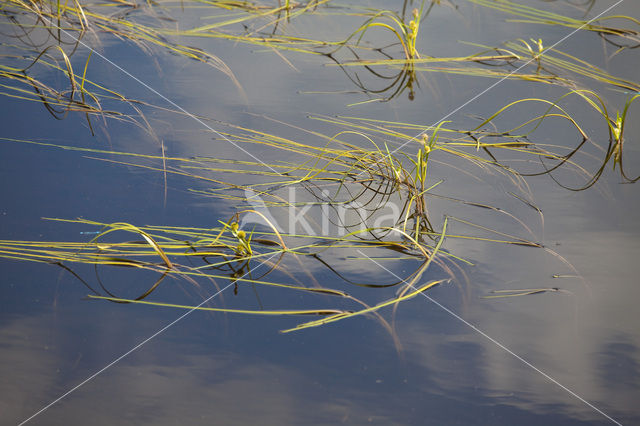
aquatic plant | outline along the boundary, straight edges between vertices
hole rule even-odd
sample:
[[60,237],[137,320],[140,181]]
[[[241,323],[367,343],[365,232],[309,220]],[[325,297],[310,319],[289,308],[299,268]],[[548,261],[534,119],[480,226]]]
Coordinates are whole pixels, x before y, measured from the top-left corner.
[[[443,281],[432,281],[424,285],[417,285],[418,280],[437,256],[445,236],[446,221],[439,242],[432,250],[420,246],[413,259],[418,261],[418,268],[403,281],[387,285],[407,287],[400,296],[371,306],[339,289],[324,287],[317,284],[304,285],[292,274],[285,274],[291,282],[265,280],[266,276],[279,271],[278,276],[287,269],[285,257],[316,259],[320,253],[329,249],[350,251],[359,248],[368,252],[409,247],[409,242],[394,241],[373,243],[349,236],[334,239],[318,237],[314,243],[304,243],[304,236],[282,235],[276,231],[255,233],[249,250],[244,244],[249,239],[237,230],[237,222],[226,223],[210,229],[160,226],[136,226],[125,223],[110,224],[78,219],[64,222],[100,228],[99,233],[88,242],[0,241],[0,257],[54,264],[69,272],[91,290],[90,298],[122,303],[134,303],[176,308],[205,310],[228,313],[260,315],[320,315],[329,317],[322,320],[300,324],[296,330],[319,325],[364,314],[373,314],[380,308],[405,301]],[[336,297],[363,306],[360,310],[354,311],[337,308],[299,309],[294,308],[253,310],[224,307],[188,306],[165,302],[147,300],[167,277],[195,283],[194,279],[206,279],[220,288],[219,281],[226,281],[239,286],[254,285],[264,289],[284,290],[305,293],[321,301],[331,300]],[[102,294],[75,271],[83,264],[102,268],[111,267],[127,267],[154,272],[161,276],[135,298],[124,298],[116,296],[103,279],[99,279],[100,286],[107,295]],[[107,235],[132,234],[141,239],[108,241]],[[251,270],[266,264],[270,269],[257,276]],[[376,313],[375,317],[391,332],[389,324]],[[201,266],[188,265],[197,259],[201,259]],[[244,246],[241,251],[236,243],[239,239]],[[286,247],[282,238],[292,240]],[[280,259],[273,263],[274,256]],[[295,244],[296,239],[303,244]]]
[[[14,0],[8,0],[0,13],[4,19],[3,24],[11,32],[8,36],[16,42],[7,46],[12,53],[4,56],[8,63],[0,63],[0,77],[4,91],[0,94],[21,100],[40,102],[57,119],[62,119],[70,112],[79,112],[85,115],[90,130],[94,133],[91,117],[118,119],[127,121],[154,133],[140,108],[148,103],[128,98],[118,92],[88,78],[90,60],[94,53],[105,59],[101,54],[91,48],[89,39],[99,39],[97,34],[108,34],[116,38],[134,43],[143,51],[151,54],[151,46],[160,47],[172,53],[208,64],[226,74],[241,92],[241,86],[229,68],[216,56],[199,49],[167,41],[160,27],[151,27],[136,21],[134,11],[138,11],[139,5],[124,2],[117,6],[125,8],[121,16],[112,14],[112,5],[104,3],[82,5],[78,1],[61,3],[53,1],[25,2]],[[67,88],[57,89],[34,74],[61,73],[69,83]],[[81,55],[84,59],[80,60],[83,72],[79,73],[73,68],[78,68],[77,63],[72,57]],[[132,112],[127,114],[118,103],[124,103]],[[105,108],[105,104],[114,106]]]
[[[632,17],[624,15],[613,15],[601,16],[591,20],[581,19],[577,19],[565,16],[549,11],[543,10],[530,6],[513,2],[508,0],[466,0],[472,3],[488,8],[520,17],[519,19],[510,19],[511,22],[530,23],[545,25],[549,25],[560,26],[594,32],[599,34],[619,47],[624,48],[637,46],[640,42],[640,29],[625,28],[603,25],[605,21],[617,20],[640,27],[640,21]],[[610,38],[612,36],[618,37],[632,43],[624,46],[619,44]]]
[[[323,56],[344,70],[350,80],[373,100],[388,101],[407,91],[413,100],[418,73],[435,72],[516,80],[560,86],[565,93],[557,99],[527,98],[512,100],[488,117],[471,121],[441,121],[432,125],[347,116],[311,116],[312,120],[331,128],[324,133],[288,126],[301,132],[300,138],[282,136],[271,131],[216,121],[215,137],[247,150],[259,146],[266,154],[260,160],[195,156],[187,158],[79,147],[36,141],[1,138],[5,143],[26,143],[37,146],[89,153],[97,160],[190,179],[192,194],[231,201],[236,213],[229,218],[217,218],[210,228],[140,225],[83,220],[55,220],[99,229],[90,241],[0,241],[0,258],[50,263],[72,274],[91,291],[90,298],[114,302],[252,315],[317,315],[323,318],[282,330],[288,332],[322,325],[360,315],[373,315],[395,340],[394,328],[378,311],[386,307],[394,307],[458,275],[467,260],[445,249],[444,240],[479,241],[550,250],[531,238],[484,226],[471,217],[449,214],[438,224],[428,214],[433,203],[443,201],[485,210],[518,223],[523,234],[534,234],[523,219],[497,206],[438,193],[443,182],[430,175],[434,161],[463,160],[477,172],[498,173],[514,186],[513,196],[542,215],[527,194],[525,177],[545,174],[569,189],[582,190],[594,185],[611,162],[625,182],[638,181],[623,166],[625,127],[631,105],[638,97],[639,83],[615,76],[575,56],[545,46],[541,39],[508,41],[497,47],[476,44],[482,51],[466,56],[433,57],[419,51],[419,27],[437,2],[432,0],[426,12],[424,1],[406,17],[407,1],[402,11],[362,9],[350,12],[357,23],[347,30],[347,36],[325,41],[286,32],[293,20],[328,15],[328,0],[267,5],[251,2],[186,2],[183,6],[212,11],[211,23],[181,30],[164,25],[172,8],[122,3],[118,14],[111,14],[111,4],[56,3],[49,1],[26,3],[10,0],[2,12],[17,41],[35,32],[47,34],[47,42],[12,46],[11,65],[0,65],[0,76],[5,82],[3,94],[19,99],[40,102],[58,119],[70,112],[84,113],[91,128],[93,117],[111,117],[153,131],[140,108],[155,106],[129,98],[88,78],[91,54],[78,59],[86,40],[99,32],[135,44],[148,53],[157,48],[210,65],[224,73],[242,90],[233,73],[219,58],[203,50],[172,41],[176,37],[208,37],[260,46],[281,55],[280,50]],[[221,288],[220,281],[233,286],[236,294],[246,285],[268,291],[302,294],[323,305],[329,300],[330,307],[310,308],[295,306],[254,309],[244,306],[201,306],[154,300],[158,287],[169,278],[202,290],[200,280]],[[339,216],[334,222],[341,235],[283,232],[251,204],[258,196],[267,208],[300,210],[310,206],[353,210],[353,217]],[[567,26],[634,41],[638,32],[598,24],[564,17],[505,1],[469,0],[473,3],[524,17],[529,22]],[[410,272],[400,280],[352,280],[324,254],[344,258],[355,255],[378,261],[406,261]],[[565,103],[570,99],[596,112],[610,138],[594,172],[579,162],[586,142],[595,142]],[[98,272],[95,285],[88,282],[81,270],[87,266],[102,270],[120,266],[156,274],[149,284],[133,297],[118,294]],[[614,117],[600,93],[580,87],[583,79],[634,92]],[[536,132],[551,121],[567,124],[577,143],[570,148],[536,140]],[[394,289],[394,297],[382,292],[353,296],[339,286],[320,285],[313,276],[321,268],[356,290],[364,288]],[[58,90],[32,75],[36,66],[63,75],[69,87]],[[585,177],[585,183],[571,188],[554,176],[561,167],[572,169]],[[395,203],[401,206],[389,226],[374,225],[384,208]],[[359,68],[386,82],[381,89],[371,89],[353,69]],[[281,192],[289,187],[304,190],[308,198],[294,203]],[[363,40],[375,31],[383,30],[385,45],[366,46]],[[242,228],[242,222],[250,214],[261,216],[263,227]],[[540,166],[535,171],[519,170],[512,156]],[[519,108],[525,111],[504,124],[502,119]],[[528,289],[515,294],[535,294],[556,289]],[[462,226],[468,233],[451,231],[452,223]],[[423,282],[426,271],[439,274]],[[390,76],[378,72],[379,67],[393,71]],[[287,125],[265,116],[266,123]],[[134,114],[125,114],[122,105],[133,108]],[[345,13],[341,5],[333,13]]]

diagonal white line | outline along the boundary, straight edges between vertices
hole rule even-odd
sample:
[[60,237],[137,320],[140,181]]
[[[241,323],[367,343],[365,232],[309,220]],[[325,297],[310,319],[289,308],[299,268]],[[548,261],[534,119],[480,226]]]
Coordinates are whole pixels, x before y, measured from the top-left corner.
[[[621,426],[623,425],[570,389],[549,375],[532,364],[528,361],[511,350],[506,346],[490,336],[486,333],[460,316],[425,293],[419,293],[430,301],[460,321],[508,353],[564,390],[579,400],[617,425]],[[399,280],[406,283],[406,281],[390,270],[358,249],[357,250],[360,254]],[[407,283],[413,290],[417,290],[415,287]]]
[[[218,135],[277,174],[281,174],[280,173],[251,153],[246,150],[188,111],[155,89],[97,51],[80,39],[54,23],[50,20],[50,25],[58,29],[63,33],[68,36],[75,39],[77,43],[81,45],[138,83],[205,127]],[[23,425],[48,409],[120,361],[183,319],[197,309],[223,292],[233,284],[232,282],[200,303],[200,304],[188,311],[135,346],[92,375],[20,423],[19,426]],[[260,267],[276,255],[276,253],[259,264],[256,268]]]
[[516,69],[489,86],[459,106],[448,113],[430,126],[426,127],[424,130],[405,142],[395,149],[390,152],[392,154],[398,151],[416,139],[419,135],[436,126],[485,94],[534,61],[538,59],[548,51],[556,47],[600,17],[626,0],[618,0],[618,1],[594,17],[559,40],[536,55]]
[[[229,284],[208,298],[129,350],[101,369],[19,424],[21,426],[28,422],[78,389],[105,371],[109,368],[165,331],[230,287],[234,283]],[[212,131],[245,153],[276,173],[280,173],[197,117],[164,95],[86,44],[79,38],[75,38],[77,43],[91,51],[105,61],[135,81],[208,129]],[[426,298],[494,343],[542,375],[616,424],[621,425],[605,413],[515,353],[508,348],[424,293],[420,293]],[[443,121],[494,88],[512,75],[564,41],[598,18],[624,1],[620,0],[564,37],[541,53],[535,56],[524,64],[488,87],[446,115],[431,126],[427,127],[425,131]],[[401,278],[359,250],[359,253],[399,279]],[[59,29],[68,36],[74,38],[72,34],[51,22],[52,26]],[[401,149],[418,136],[418,135],[406,142],[392,151],[394,153]],[[275,254],[257,266],[259,267],[272,258]]]
[[[59,397],[20,423],[19,426],[22,426],[54,405],[84,385],[138,349],[168,329],[217,296],[235,283],[232,281],[226,286],[204,300],[199,304],[174,320],[120,356],[111,362]],[[277,255],[279,253],[275,253],[251,270],[254,271],[261,266]],[[244,274],[241,278],[247,275],[250,271]]]
[[248,151],[241,146],[234,142],[211,126],[206,123],[196,116],[149,85],[129,72],[128,71],[88,45],[78,37],[76,37],[50,20],[50,25],[58,29],[63,33],[71,38],[75,38],[76,42],[86,48],[94,54],[138,83],[151,92],[158,96],[166,102],[191,118],[206,128],[219,136],[272,171],[277,174],[282,176],[282,174]]
[[[281,174],[249,152],[185,109],[155,89],[97,51],[77,37],[50,21],[50,25],[58,29],[63,33],[68,36],[75,39],[77,43],[81,45],[135,81],[208,129],[212,131],[277,174]],[[132,348],[98,371],[47,405],[19,424],[21,426],[28,422],[51,407],[99,375],[142,346],[174,325],[206,303],[230,287],[234,283],[230,283],[222,289],[212,295],[195,307],[187,312]],[[275,254],[256,266],[259,267],[271,259]]]

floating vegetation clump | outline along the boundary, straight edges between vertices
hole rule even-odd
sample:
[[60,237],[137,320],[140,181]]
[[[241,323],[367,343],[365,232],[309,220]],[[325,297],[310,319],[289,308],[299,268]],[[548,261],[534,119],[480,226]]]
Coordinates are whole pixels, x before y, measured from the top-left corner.
[[[498,46],[467,42],[477,53],[436,57],[420,41],[435,9],[446,6],[439,1],[404,2],[401,11],[335,4],[329,0],[272,2],[186,1],[177,3],[9,1],[3,6],[2,17],[6,36],[0,66],[1,94],[19,101],[39,102],[58,120],[70,113],[83,113],[92,133],[95,120],[115,119],[154,132],[143,111],[146,107],[163,108],[109,88],[91,77],[92,46],[107,37],[134,45],[151,57],[159,51],[212,66],[225,74],[241,94],[243,90],[232,69],[218,57],[187,42],[209,38],[256,46],[289,61],[283,54],[312,55],[342,69],[361,97],[349,106],[396,100],[406,92],[410,101],[416,99],[420,79],[433,72],[472,77],[487,77],[562,90],[555,99],[529,97],[508,101],[491,115],[474,120],[441,120],[430,125],[357,116],[313,115],[309,118],[327,131],[307,130],[265,116],[265,122],[301,132],[298,138],[196,116],[199,123],[216,123],[215,142],[233,145],[251,156],[247,159],[200,156],[185,157],[164,155],[146,154],[2,137],[3,143],[20,143],[85,152],[97,160],[188,179],[192,194],[220,200],[235,210],[231,218],[217,217],[210,229],[55,219],[93,229],[95,236],[82,241],[0,241],[0,258],[55,264],[70,273],[90,289],[89,298],[114,302],[251,315],[320,316],[283,330],[296,331],[362,315],[374,316],[394,337],[394,325],[380,311],[409,300],[446,281],[464,276],[461,265],[472,263],[446,248],[445,240],[475,241],[533,248],[557,255],[536,240],[527,221],[495,205],[454,197],[432,173],[432,164],[462,163],[466,174],[494,173],[513,186],[512,196],[541,215],[528,193],[526,177],[545,174],[567,189],[582,190],[594,185],[608,167],[619,170],[622,182],[637,182],[624,159],[625,125],[640,88],[640,83],[610,73],[539,38],[507,40]],[[203,281],[221,290],[233,285],[235,292],[249,286],[267,291],[305,294],[313,307],[285,306],[256,309],[209,303],[197,305],[154,299],[158,288],[169,279],[189,283],[199,289]],[[607,15],[591,21],[573,18],[506,1],[468,0],[472,4],[518,17],[518,22],[566,27],[599,35],[616,47],[616,55],[638,44],[638,19]],[[117,267],[148,271],[158,276],[132,298],[112,290],[99,273],[93,283],[80,270],[88,265],[98,270]],[[406,275],[387,280],[355,280],[340,270],[339,262],[355,258],[378,264],[407,261]],[[491,212],[518,225],[524,237],[483,225],[474,217],[446,213],[434,219],[430,211],[441,201]],[[327,40],[291,30],[295,23],[333,17],[345,20],[350,26]],[[316,206],[320,226],[286,230],[268,212],[285,211],[294,218]],[[589,85],[629,92],[624,104],[612,109],[602,92]],[[558,292],[556,287],[496,292],[491,298]],[[562,126],[564,145],[537,136],[550,124]],[[598,117],[597,123],[581,124],[572,108],[581,108]],[[175,13],[198,14],[198,19],[185,27],[175,24]],[[567,169],[581,178],[579,184],[567,184],[556,173]],[[291,188],[306,195],[295,203],[285,192]],[[348,288],[360,290],[374,287],[392,290],[351,294]],[[51,75],[62,76],[63,88],[50,85]],[[375,89],[365,82],[365,75],[383,83]],[[584,152],[589,145],[600,150],[598,157]],[[315,279],[318,274],[331,274],[333,281]],[[175,105],[170,114],[190,115]],[[453,232],[452,223],[470,232]],[[384,209],[397,206],[390,217]],[[607,137],[594,136],[594,127]]]
[[[405,301],[444,281],[434,279],[425,284],[419,282],[439,251],[444,238],[445,228],[435,247],[427,248],[403,233],[408,239],[404,241],[368,241],[349,235],[342,238],[316,238],[314,242],[306,243],[306,236],[282,235],[275,229],[271,232],[247,232],[238,229],[238,222],[234,221],[209,229],[151,226],[138,227],[127,223],[106,224],[87,220],[63,221],[99,227],[99,233],[88,242],[0,241],[0,256],[6,258],[55,264],[71,273],[91,290],[90,298],[122,303],[134,303],[158,306],[252,315],[321,315],[323,319],[307,322],[285,331],[294,331],[364,314],[374,314],[386,328],[392,331],[389,323],[376,313],[378,309]],[[291,282],[269,281],[269,275],[288,270],[288,258],[307,257],[322,263],[320,253],[328,250],[368,252],[371,258],[384,259],[375,253],[388,251],[401,252],[416,265],[415,270],[402,280],[377,285],[382,287],[402,286],[397,297],[370,305],[350,295],[342,289],[324,287],[317,283],[311,286],[302,284],[296,274],[289,274]],[[204,279],[218,287],[234,285],[236,294],[239,286],[250,286],[305,293],[314,296],[324,304],[336,298],[351,302],[355,309],[326,308],[308,309],[283,308],[275,310],[263,309],[257,310],[202,306],[189,306],[146,300],[164,280],[173,278],[194,282],[198,279]],[[137,297],[129,299],[118,297],[99,279],[100,290],[88,283],[68,265],[84,265],[99,267],[126,267],[155,272],[160,276]],[[128,233],[133,240],[110,242],[108,236],[113,233]],[[199,260],[200,265],[194,265],[194,260]]]
[[[510,19],[511,22],[530,23],[553,26],[562,26],[579,30],[591,31],[597,33],[603,37],[609,42],[621,48],[636,47],[640,44],[640,21],[633,17],[621,15],[611,15],[599,16],[594,19],[589,20],[585,19],[577,19],[565,16],[552,12],[506,0],[467,0],[470,2],[508,14],[518,16],[518,19]],[[621,27],[604,25],[604,23],[611,21],[621,21],[627,26]],[[620,42],[610,37],[620,38]]]

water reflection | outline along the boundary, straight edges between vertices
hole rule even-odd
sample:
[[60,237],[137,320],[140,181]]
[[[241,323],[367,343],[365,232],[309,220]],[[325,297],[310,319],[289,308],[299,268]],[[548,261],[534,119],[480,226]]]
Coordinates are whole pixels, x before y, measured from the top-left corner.
[[624,389],[633,393],[636,385],[640,380],[640,351],[637,345],[633,341],[633,336],[621,335],[614,338],[609,342],[604,343],[599,356],[598,369],[601,373],[600,378],[601,386],[611,389],[621,388],[618,393],[627,393],[621,391]]
[[[536,392],[520,383],[511,383],[487,389],[486,382],[493,373],[483,360],[484,351],[471,335],[445,338],[446,342],[424,339],[432,332],[422,328],[419,340],[413,341],[409,329],[405,335],[412,341],[411,361],[404,365],[386,351],[372,352],[368,348],[377,336],[350,337],[352,356],[342,352],[339,340],[329,347],[311,338],[287,342],[279,339],[280,349],[309,345],[308,352],[324,348],[328,361],[312,369],[308,368],[309,360],[291,355],[278,362],[267,348],[262,356],[243,349],[230,350],[216,332],[207,334],[202,327],[188,326],[198,342],[176,344],[173,338],[160,338],[82,387],[74,394],[33,420],[33,424],[72,423],[91,417],[95,424],[174,424],[188,419],[192,424],[247,424],[259,418],[261,424],[426,424],[491,422],[497,418],[504,423],[538,424],[549,421],[580,425],[580,421],[562,415],[559,405],[548,407],[554,416],[546,415],[545,398],[536,404]],[[104,355],[97,357],[87,353],[81,358],[60,344],[43,351],[36,339],[48,317],[18,318],[5,325],[0,333],[0,345],[11,350],[2,353],[4,419],[16,423],[26,418],[55,396],[67,390],[102,365],[96,359],[109,357],[113,335],[102,341]],[[115,326],[122,330],[119,339],[126,339],[127,321],[123,318]],[[600,420],[586,413],[583,418],[597,424]],[[26,335],[34,338],[30,343],[16,337]],[[24,381],[38,371],[38,381]],[[70,324],[57,323],[59,332]],[[99,339],[88,338],[92,345],[100,344]],[[437,344],[424,353],[418,349]],[[351,371],[349,377],[342,377],[341,371]],[[547,388],[545,395],[559,397]],[[212,342],[203,345],[202,338]]]
[[[68,424],[91,418],[93,424],[174,424],[188,418],[192,424],[210,424],[215,421],[230,424],[247,424],[259,417],[262,424],[277,425],[294,423],[296,407],[295,394],[290,387],[296,376],[283,367],[221,351],[213,354],[195,354],[192,347],[183,346],[179,353],[172,344],[162,343],[146,354],[144,363],[129,360],[121,363],[95,382],[89,383],[74,395],[35,419],[34,424]],[[78,358],[59,342],[44,351],[39,342],[48,339],[42,329],[43,318],[20,318],[5,324],[0,333],[0,345],[11,350],[2,352],[3,378],[1,389],[3,395],[2,414],[4,421],[16,423],[22,421],[46,404],[51,397],[76,385],[80,378],[91,373],[86,361],[81,362],[82,369],[71,365],[69,357]],[[168,357],[154,355],[155,351],[172,355]],[[97,365],[94,360],[89,360],[89,368]],[[104,341],[105,348],[113,347],[109,341]],[[105,357],[114,354],[106,349]],[[117,406],[130,408],[113,410]],[[28,380],[38,376],[38,381]]]
[[[37,420],[43,423],[73,423],[88,417],[104,424],[199,422],[286,424],[315,423],[443,424],[448,423],[572,423],[604,421],[602,417],[418,295],[392,314],[384,310],[385,322],[360,318],[282,336],[275,332],[292,326],[287,319],[226,318],[227,333],[220,332],[222,315],[193,314],[193,320],[104,374]],[[482,162],[432,161],[433,182],[447,182],[446,190],[428,196],[427,210],[400,209],[393,219],[410,216],[427,234],[407,233],[427,245],[439,241],[434,232],[444,214],[471,217],[499,232],[520,236],[561,253],[588,281],[550,278],[575,272],[548,252],[514,244],[497,247],[476,241],[447,239],[447,250],[481,266],[474,269],[445,263],[424,275],[424,282],[467,273],[468,283],[433,287],[433,295],[612,416],[631,423],[640,418],[636,406],[640,340],[637,335],[636,282],[637,225],[630,212],[637,211],[637,188],[606,188],[622,176],[606,172],[612,165],[622,168],[623,132],[633,142],[631,126],[625,132],[613,109],[601,121],[581,112],[576,113],[590,135],[596,126],[606,149],[587,161],[596,171],[593,181],[626,202],[616,207],[588,191],[570,193],[539,179],[511,181]],[[33,144],[3,151],[2,194],[24,209],[2,208],[15,216],[3,221],[3,231],[45,242],[55,227],[20,218],[47,215],[53,207],[60,217],[99,216],[103,222],[162,223],[210,227],[239,207],[243,191],[268,182],[271,176],[246,174],[233,181],[240,198],[208,200],[221,188],[210,183],[218,174],[208,156],[236,164],[231,174],[248,165],[233,146],[211,141],[211,134],[189,129],[192,123],[170,111],[156,111],[150,120],[135,110],[132,115],[157,142],[164,138],[173,159],[163,152],[122,167],[109,167],[115,163],[92,163],[68,150],[37,154]],[[0,333],[3,417],[19,422],[175,318],[172,311],[77,300],[88,292],[65,271],[62,275],[74,290],[59,299],[80,310],[53,310],[69,318],[53,326],[50,314],[4,316]],[[405,284],[373,267],[352,246],[343,251],[296,254],[251,277],[348,291],[376,302],[397,296],[396,287]],[[246,73],[255,111],[293,125],[281,132],[265,125],[268,135],[287,136],[305,109],[327,116],[344,112],[351,99],[298,101],[289,95],[310,86],[306,75],[342,88],[349,83],[338,73],[311,71],[320,62],[300,60],[301,73],[255,74],[255,55],[234,45],[230,69]],[[387,106],[366,106],[374,121],[340,121],[339,126],[357,125],[368,136],[391,128],[380,120],[396,120],[404,129],[400,144],[418,134],[431,119],[432,99],[417,95],[417,70],[405,62],[387,75],[349,76],[360,90],[385,98]],[[380,167],[359,181],[337,182],[350,196],[340,199],[310,181],[303,204],[360,202],[368,207],[364,218],[376,222],[390,199],[406,207],[407,196],[392,184],[394,160],[386,163],[384,145],[364,150],[361,139],[356,145],[365,158],[378,158]],[[230,133],[240,139],[258,132],[255,116],[229,111],[241,103],[220,80],[177,61],[166,61],[173,96],[183,96],[201,115],[218,119],[222,110],[251,131]],[[99,271],[97,279],[106,295],[159,296],[195,304],[215,285],[192,287],[161,278],[168,265],[147,245],[147,264],[158,276],[145,282],[135,274]],[[37,136],[73,138],[66,146],[87,142],[77,137],[87,129],[67,117],[64,130],[24,116],[9,102],[5,120],[32,142]],[[306,304],[309,299],[237,285],[220,306],[252,306],[259,309]],[[191,251],[194,268],[238,279],[250,271],[250,261],[237,259],[238,232],[224,249],[231,261],[218,266],[205,245]],[[585,139],[576,149],[565,128],[550,128],[538,141],[570,150],[558,156],[538,150],[545,176],[553,176],[581,154]],[[473,153],[478,142],[492,138],[508,140],[514,153],[529,148],[529,139],[516,140],[485,122],[487,129],[464,136],[469,121],[462,117],[449,130]],[[409,277],[422,266],[413,243],[389,248],[377,260],[400,277]],[[473,111],[486,118],[510,101],[507,97],[543,96],[525,84],[495,94]],[[149,137],[132,131],[127,120],[108,125],[111,138],[131,152],[144,149],[140,141]],[[61,78],[63,88],[52,92],[46,102],[60,101],[54,112],[61,117],[73,108],[81,92],[71,93],[72,81]],[[494,289],[561,288],[567,291],[538,293],[501,300],[480,299]],[[3,304],[3,309],[36,309],[26,291]],[[323,146],[331,133],[307,143],[319,128],[305,127],[305,147]],[[354,214],[337,223],[348,231],[359,227],[364,217]],[[277,16],[278,31],[294,22],[295,15],[288,10]],[[44,289],[52,280],[52,268],[31,279]],[[453,103],[470,98],[461,85],[446,96]],[[422,37],[433,37],[430,27],[442,31],[436,19],[424,21]],[[492,147],[478,146],[492,162],[506,166]],[[164,186],[170,194],[168,206],[149,193]],[[305,162],[292,155],[286,158],[290,170]],[[368,78],[392,83],[372,90]],[[470,231],[470,225],[459,222],[448,230]],[[106,148],[108,137],[84,144]],[[544,231],[535,232],[541,212],[545,213]],[[449,38],[465,35],[465,28],[452,28]],[[284,156],[255,148],[261,158]],[[529,159],[515,156],[514,164],[530,167]],[[520,199],[509,195],[514,186],[525,190]],[[633,62],[633,50],[616,54]],[[522,24],[525,39],[537,35]],[[77,57],[77,76],[87,57]],[[265,70],[274,63],[273,57],[259,64]],[[629,107],[628,125],[633,125],[635,110]],[[625,167],[622,179],[637,180]],[[195,173],[209,183],[193,184]],[[110,160],[122,160],[111,152],[102,152]],[[596,2],[579,2],[579,7],[592,8]],[[380,242],[368,232],[366,244]],[[66,77],[64,66],[51,74]],[[129,101],[116,96],[109,105]],[[417,142],[408,153],[416,160]],[[425,190],[414,181],[415,195]],[[123,93],[136,90],[122,83]],[[82,276],[96,277],[90,268]],[[185,194],[187,186],[200,192]],[[543,2],[527,2],[542,9]],[[497,18],[487,28],[499,27]],[[286,215],[275,209],[278,220]],[[375,141],[389,140],[388,133]]]

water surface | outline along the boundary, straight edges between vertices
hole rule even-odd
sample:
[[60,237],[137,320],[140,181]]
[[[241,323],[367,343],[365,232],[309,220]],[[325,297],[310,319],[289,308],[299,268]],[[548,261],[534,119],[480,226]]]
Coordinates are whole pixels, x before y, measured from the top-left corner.
[[[402,304],[394,317],[400,349],[378,320],[362,317],[288,334],[277,332],[301,322],[287,317],[267,318],[194,312],[155,336],[184,311],[85,300],[89,290],[61,267],[2,259],[2,293],[0,315],[0,415],[3,424],[19,424],[135,347],[139,347],[28,422],[38,424],[152,424],[554,424],[633,424],[639,421],[640,345],[636,256],[640,251],[637,185],[623,183],[610,164],[594,188],[577,192],[564,189],[547,176],[526,178],[531,198],[544,216],[508,193],[518,189],[503,175],[473,167],[458,159],[444,156],[430,165],[430,179],[445,181],[433,193],[498,207],[523,220],[531,234],[509,216],[437,198],[430,199],[430,216],[440,225],[444,215],[472,218],[486,226],[542,243],[547,249],[447,239],[445,249],[472,262],[475,266],[462,265],[457,279]],[[379,95],[365,92],[324,56],[274,50],[222,40],[180,38],[180,42],[200,47],[220,57],[233,72],[243,90],[214,68],[156,49],[149,55],[129,43],[106,36],[86,40],[73,59],[82,68],[89,46],[157,91],[152,92],[95,54],[89,65],[89,77],[133,98],[174,110],[176,105],[206,121],[142,105],[153,132],[110,119],[92,136],[83,115],[73,114],[56,121],[41,104],[2,97],[2,136],[71,146],[159,155],[164,147],[167,156],[272,159],[279,155],[257,146],[244,153],[215,134],[224,122],[288,137],[302,137],[293,125],[331,135],[341,130],[307,116],[353,116],[430,126],[445,117],[459,127],[469,127],[512,100],[533,96],[552,100],[566,93],[566,88],[506,80],[452,115],[448,115],[497,80],[440,73],[420,73],[412,100],[406,91],[391,100],[353,105]],[[216,226],[239,208],[233,201],[219,201],[188,190],[209,188],[207,183],[179,176],[164,177],[161,173],[98,160],[90,153],[5,141],[0,144],[1,235],[4,240],[87,241],[86,228],[41,219],[82,217],[105,222],[203,227]],[[419,45],[423,55],[460,56],[475,51],[461,40],[494,46],[508,40],[543,37],[547,46],[572,33],[570,28],[506,22],[507,16],[464,1],[441,2],[421,25]],[[620,76],[634,80],[640,62],[637,50],[616,51],[592,33],[578,32],[557,47]],[[357,287],[315,261],[290,261],[268,278],[318,282],[367,299],[384,300],[396,290]],[[386,271],[348,251],[328,254],[322,258],[351,280],[374,283],[391,281],[418,264],[415,260],[384,260]],[[319,7],[318,13],[284,25],[290,33],[337,40],[353,31],[353,18],[333,14],[336,9]],[[246,288],[234,295],[231,287],[218,296],[222,305],[276,308],[308,303],[302,296]],[[209,284],[195,290],[188,282],[166,281],[153,296],[158,300],[181,300],[196,305],[217,290]],[[99,271],[111,288],[132,298],[154,278],[134,270]],[[524,4],[580,18],[588,5],[592,17],[614,3],[600,0],[576,6],[569,2],[528,1]],[[576,146],[576,135],[561,125],[550,125],[536,134],[537,140],[566,147]],[[583,103],[571,103],[573,116],[603,144],[607,131]],[[631,107],[627,131],[627,168],[636,173],[638,107]],[[559,288],[530,296],[488,299],[494,289]],[[612,107],[620,109],[629,95],[589,80]],[[202,10],[171,8],[179,27],[202,21]],[[640,17],[640,6],[627,0],[610,12]],[[375,91],[385,84],[360,69],[359,78]],[[576,171],[561,171],[556,175],[567,185],[580,181]],[[581,164],[593,171],[598,161],[584,154]],[[440,268],[427,271],[424,281],[445,276]],[[237,182],[259,182],[266,177],[237,176]],[[384,42],[384,33],[371,33],[367,43]],[[451,234],[470,230],[460,223],[450,223]],[[355,2],[350,8],[382,6],[373,2]],[[286,224],[285,211],[276,209],[273,217]],[[92,267],[77,270],[95,282]],[[3,35],[3,50],[16,40]],[[307,134],[307,143],[326,143]],[[597,147],[585,151],[597,156]]]

